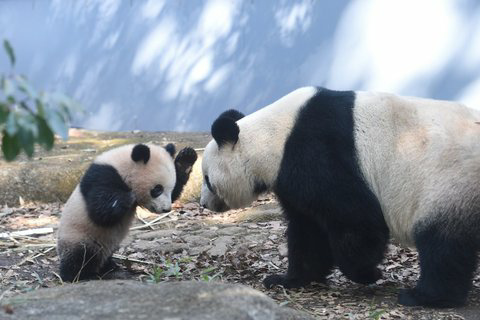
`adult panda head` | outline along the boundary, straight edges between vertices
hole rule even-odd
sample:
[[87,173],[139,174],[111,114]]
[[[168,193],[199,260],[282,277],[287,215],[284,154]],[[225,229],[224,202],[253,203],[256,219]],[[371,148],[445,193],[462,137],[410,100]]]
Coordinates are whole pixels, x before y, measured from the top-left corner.
[[195,151],[190,148],[182,149],[174,160],[175,148],[171,143],[165,148],[151,144],[137,144],[119,147],[106,152],[97,157],[87,170],[80,182],[64,206],[59,226],[57,248],[60,258],[60,275],[64,281],[72,281],[93,278],[113,268],[113,262],[110,258],[128,232],[137,206],[144,207],[153,212],[170,212],[172,202],[178,198],[187,180],[196,157]]
[[299,108],[315,94],[316,89],[312,87],[304,87],[296,90],[286,96],[246,117],[237,110],[229,110],[222,113],[213,123],[211,127],[211,133],[213,138],[205,148],[202,161],[202,169],[204,177],[200,201],[201,205],[211,210],[220,212],[249,205],[261,194],[272,190],[278,173],[285,143],[295,119],[295,115]]
[[[200,203],[205,207],[219,212],[228,210],[231,207],[236,207],[231,203],[240,202],[245,202],[238,198],[249,193],[249,177],[238,170],[228,170],[228,176],[224,170],[227,168],[241,169],[240,158],[234,155],[239,152],[243,145],[238,144],[240,129],[236,122],[245,116],[237,110],[231,109],[221,114],[212,125],[211,132],[215,142],[209,143],[205,150],[202,163],[202,169],[204,176]],[[227,196],[229,200],[230,206],[223,200],[226,195],[222,194],[222,190],[230,190],[228,185],[232,178],[237,179],[239,185],[245,186],[244,192],[239,193],[231,199]]]

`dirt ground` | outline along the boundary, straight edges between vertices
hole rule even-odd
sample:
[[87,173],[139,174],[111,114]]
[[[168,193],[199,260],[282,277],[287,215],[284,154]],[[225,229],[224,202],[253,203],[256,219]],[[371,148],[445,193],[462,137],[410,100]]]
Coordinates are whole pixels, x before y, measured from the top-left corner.
[[[297,290],[285,290],[279,287],[267,291],[261,284],[263,278],[269,274],[285,271],[287,266],[286,252],[285,225],[279,208],[273,196],[266,196],[258,201],[250,208],[217,214],[199,207],[198,203],[177,204],[171,214],[155,215],[141,209],[136,212],[138,217],[130,233],[115,256],[121,270],[103,276],[103,279],[119,278],[150,282],[174,281],[195,279],[203,281],[224,281],[246,284],[264,292],[281,304],[307,312],[319,319],[480,319],[480,279],[478,274],[467,306],[459,309],[438,310],[419,308],[405,308],[396,304],[396,293],[399,288],[413,286],[418,277],[418,265],[416,252],[390,245],[386,260],[381,267],[384,277],[374,285],[363,286],[350,282],[337,270],[329,277],[327,286],[316,284]],[[55,250],[55,232],[62,204],[37,205],[25,204],[21,207],[0,207],[0,304],[5,298],[21,292],[62,285],[57,273],[58,259]],[[21,230],[27,233],[14,233]]]

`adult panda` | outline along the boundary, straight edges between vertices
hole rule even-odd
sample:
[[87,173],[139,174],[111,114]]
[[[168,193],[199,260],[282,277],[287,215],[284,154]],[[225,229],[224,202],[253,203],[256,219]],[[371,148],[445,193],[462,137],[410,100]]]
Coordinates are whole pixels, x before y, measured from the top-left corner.
[[475,269],[480,241],[480,113],[457,103],[399,96],[393,94],[329,90],[324,88],[306,87],[294,91],[260,110],[246,117],[233,110],[223,113],[212,125],[211,132],[214,139],[208,144],[203,155],[204,182],[202,187],[201,204],[216,211],[247,206],[261,193],[272,190],[276,194],[288,220],[287,236],[289,266],[286,274],[271,275],[264,280],[265,286],[281,285],[288,288],[303,286],[313,281],[323,282],[334,266],[338,266],[347,278],[362,284],[373,283],[382,276],[377,266],[382,260],[390,234],[401,243],[416,247],[419,253],[421,274],[416,287],[400,291],[398,298],[400,304],[414,306],[453,307],[465,303]]
[[196,152],[191,148],[183,148],[174,160],[175,147],[172,143],[164,147],[151,144],[135,144],[122,146],[105,152],[94,160],[71,195],[63,209],[58,230],[57,251],[60,258],[60,275],[63,280],[68,282],[94,278],[116,268],[111,256],[127,233],[134,217],[136,206],[142,206],[154,212],[167,212],[171,210],[171,203],[179,197],[188,179],[193,165],[197,158]]

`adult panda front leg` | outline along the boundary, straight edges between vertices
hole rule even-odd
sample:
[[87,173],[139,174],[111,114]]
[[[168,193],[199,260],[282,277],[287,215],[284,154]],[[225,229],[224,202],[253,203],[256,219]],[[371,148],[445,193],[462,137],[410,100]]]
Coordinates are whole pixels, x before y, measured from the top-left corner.
[[288,268],[286,274],[276,274],[268,276],[264,279],[264,283],[265,287],[270,288],[276,285],[280,285],[286,288],[296,288],[305,286],[312,282],[316,282],[325,283],[327,275],[330,273],[333,266],[333,258],[328,238],[328,234],[314,221],[300,215],[296,215],[295,219],[289,220],[287,230],[288,258]]
[[415,288],[401,290],[398,296],[398,302],[403,305],[410,306],[424,306],[442,308],[458,307],[465,304],[472,282],[473,276],[477,266],[478,236],[470,236],[464,231],[470,229],[464,226],[462,231],[452,232],[452,226],[438,224],[434,223],[426,226],[422,225],[415,228],[415,242],[419,255],[421,274]]

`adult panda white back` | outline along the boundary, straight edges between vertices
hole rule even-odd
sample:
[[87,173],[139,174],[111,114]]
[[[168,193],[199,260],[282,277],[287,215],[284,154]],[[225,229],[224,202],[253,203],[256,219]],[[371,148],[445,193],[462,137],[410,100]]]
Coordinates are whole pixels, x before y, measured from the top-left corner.
[[358,159],[363,175],[380,202],[385,218],[393,237],[405,244],[414,246],[414,226],[423,219],[445,219],[452,222],[445,224],[446,229],[464,221],[468,223],[480,223],[480,210],[476,219],[459,215],[467,209],[471,211],[474,208],[462,208],[466,205],[471,206],[473,202],[469,197],[478,195],[478,184],[480,180],[480,126],[476,122],[480,121],[480,114],[476,111],[454,102],[399,96],[383,93],[356,92],[354,115],[355,123],[355,140]]

